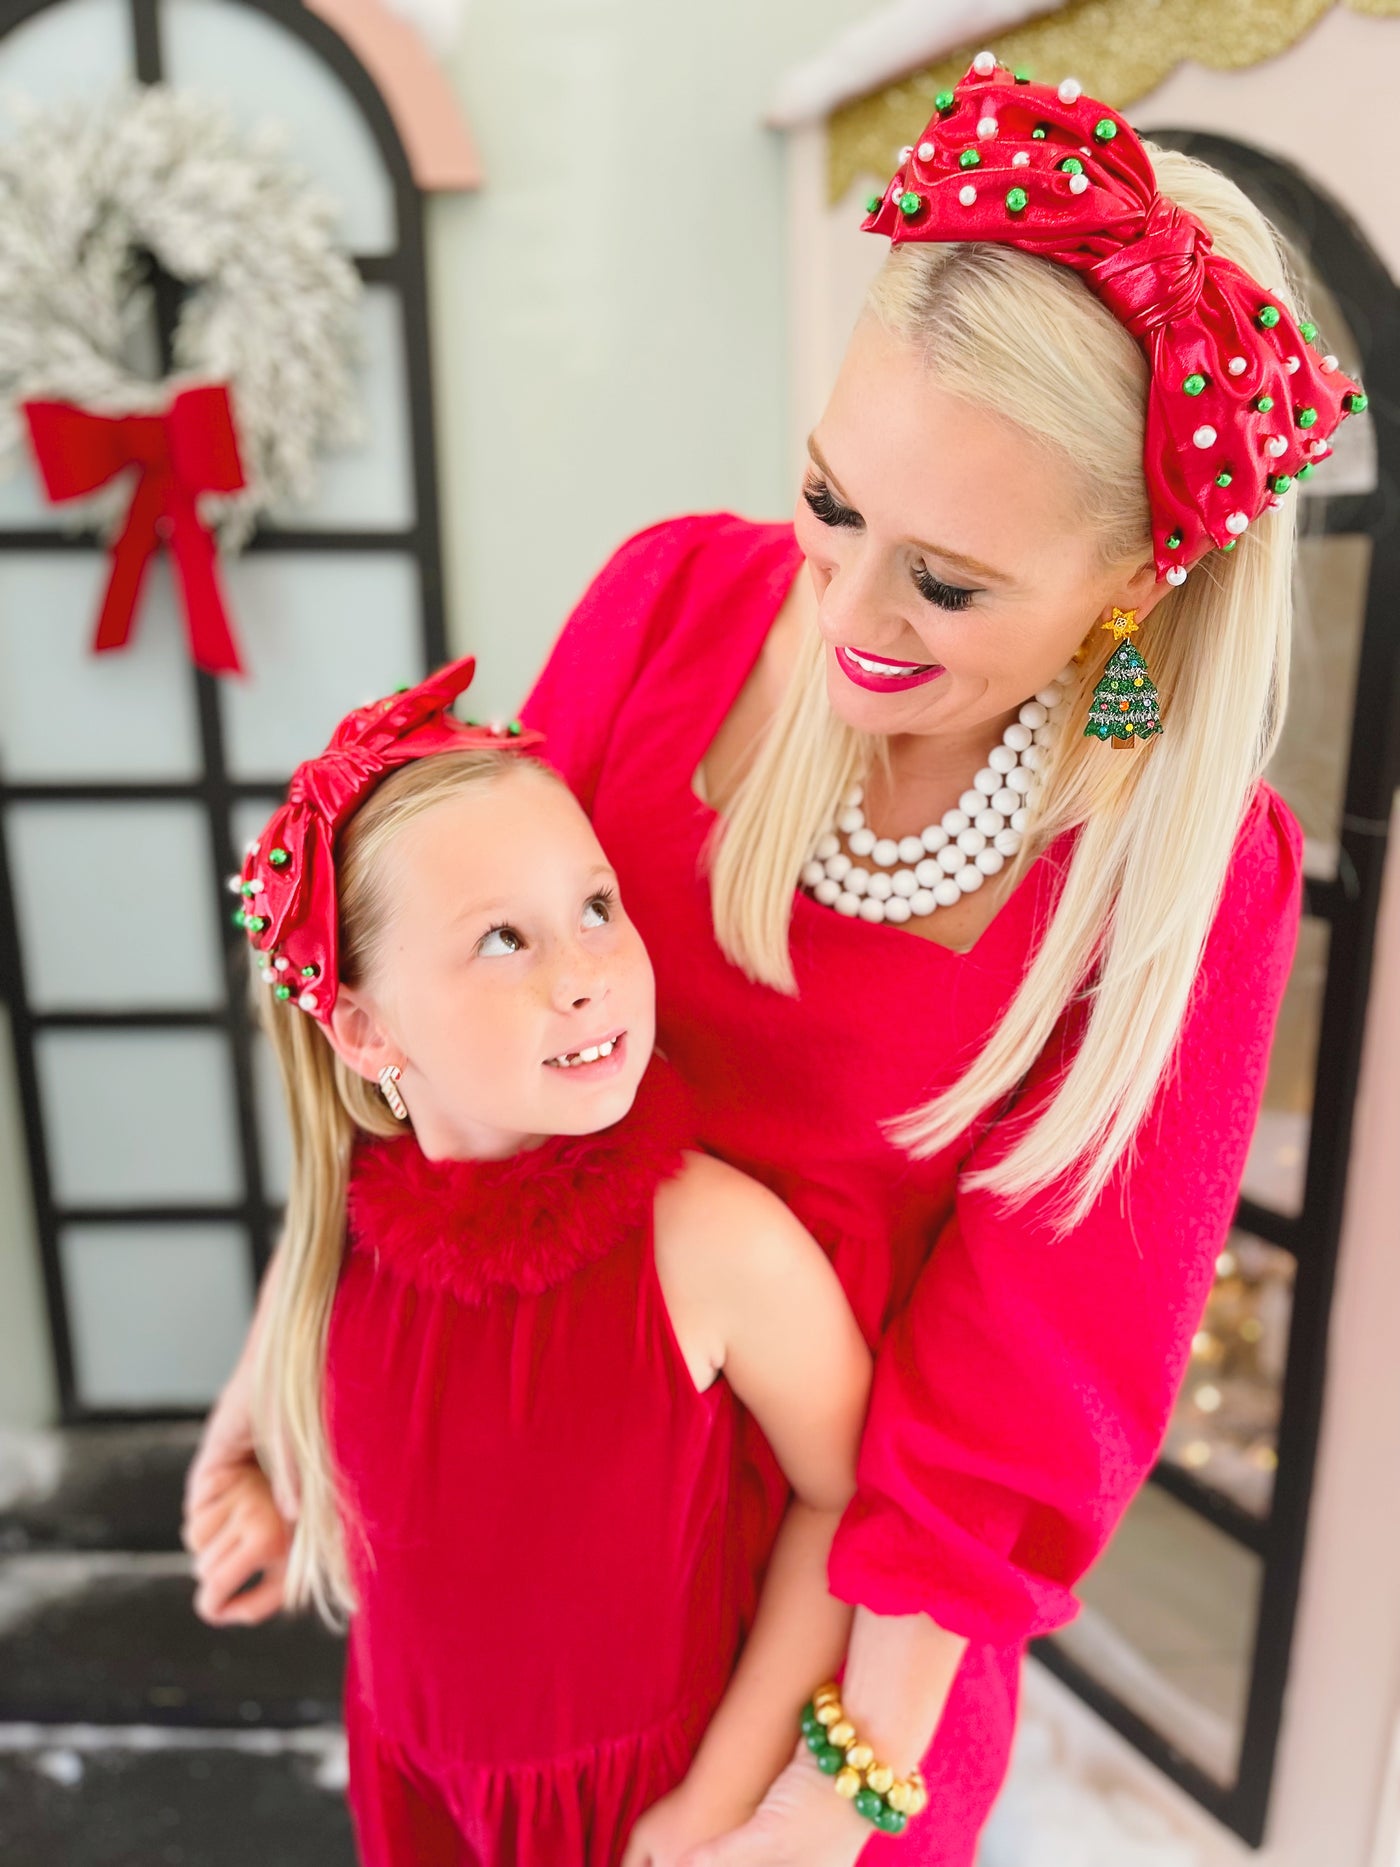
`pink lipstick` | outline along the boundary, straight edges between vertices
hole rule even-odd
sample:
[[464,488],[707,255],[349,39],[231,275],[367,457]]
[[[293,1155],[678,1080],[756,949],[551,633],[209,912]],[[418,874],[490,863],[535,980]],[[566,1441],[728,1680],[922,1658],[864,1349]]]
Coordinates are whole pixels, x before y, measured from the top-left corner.
[[881,693],[906,691],[927,684],[947,671],[940,664],[915,664],[838,646],[835,650],[835,657],[842,671],[852,683],[868,691]]

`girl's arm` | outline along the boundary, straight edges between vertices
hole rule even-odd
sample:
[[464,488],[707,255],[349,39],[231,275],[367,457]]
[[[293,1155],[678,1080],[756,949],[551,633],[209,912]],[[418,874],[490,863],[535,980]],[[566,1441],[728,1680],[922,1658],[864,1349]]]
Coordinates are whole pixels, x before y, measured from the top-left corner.
[[[697,1385],[703,1389],[722,1373],[768,1437],[794,1493],[772,1555],[756,1620],[727,1693],[713,1718],[681,1790],[652,1827],[662,1831],[650,1852],[645,1818],[627,1862],[668,1861],[667,1836],[693,1844],[728,1830],[750,1814],[793,1753],[800,1709],[814,1688],[836,1671],[846,1650],[852,1609],[830,1596],[826,1579],[827,1558],[837,1522],[854,1490],[856,1456],[868,1399],[871,1359],[834,1272],[820,1248],[777,1197],[719,1161],[699,1156],[657,1196],[656,1265],[677,1337]],[[865,1825],[847,1809],[858,1837]]]

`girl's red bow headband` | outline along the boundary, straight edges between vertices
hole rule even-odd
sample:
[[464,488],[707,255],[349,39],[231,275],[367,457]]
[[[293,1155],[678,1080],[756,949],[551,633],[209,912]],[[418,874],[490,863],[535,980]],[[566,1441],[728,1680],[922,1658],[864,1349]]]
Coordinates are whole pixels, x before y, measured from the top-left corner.
[[544,735],[519,727],[486,728],[464,724],[449,712],[452,702],[469,687],[476,667],[472,657],[449,664],[418,685],[350,712],[338,725],[324,753],[296,768],[286,799],[248,850],[241,874],[230,881],[243,900],[234,916],[263,960],[261,975],[277,996],[324,1022],[329,1020],[338,992],[338,907],[335,874],[335,838],[340,828],[379,781],[398,767],[436,753],[477,749],[520,752],[540,744]]
[[1188,566],[1214,545],[1229,550],[1248,525],[1331,451],[1327,441],[1344,415],[1365,409],[1366,397],[1330,357],[1313,354],[1314,325],[1299,324],[1239,266],[1211,251],[1211,235],[1198,219],[1159,193],[1147,151],[1125,119],[1086,95],[1072,78],[1055,87],[1022,82],[983,51],[958,86],[937,96],[935,114],[882,196],[872,199],[864,230],[886,234],[892,242],[973,240],[1004,243],[1074,268],[1143,346],[1152,365],[1144,453],[1157,573],[1180,585]]

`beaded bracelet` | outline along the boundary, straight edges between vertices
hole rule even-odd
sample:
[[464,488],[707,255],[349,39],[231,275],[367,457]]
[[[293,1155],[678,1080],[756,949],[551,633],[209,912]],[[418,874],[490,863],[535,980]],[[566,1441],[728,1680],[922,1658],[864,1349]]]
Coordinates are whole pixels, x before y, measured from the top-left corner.
[[882,1832],[894,1836],[902,1835],[910,1818],[923,1812],[930,1798],[923,1777],[917,1769],[898,1780],[890,1766],[877,1762],[872,1748],[860,1740],[843,1710],[838,1687],[832,1682],[820,1688],[804,1708],[801,1721],[803,1735],[820,1771],[833,1777],[837,1793],[852,1801],[856,1810]]

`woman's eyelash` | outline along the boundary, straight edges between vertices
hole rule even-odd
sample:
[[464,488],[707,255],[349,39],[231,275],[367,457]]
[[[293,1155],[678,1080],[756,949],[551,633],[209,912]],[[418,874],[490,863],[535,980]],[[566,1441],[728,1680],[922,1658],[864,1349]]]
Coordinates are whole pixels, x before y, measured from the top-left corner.
[[914,582],[921,595],[929,602],[945,610],[956,611],[967,609],[976,592],[971,589],[946,584],[934,576],[926,567],[920,566],[914,571]]
[[859,527],[862,522],[860,515],[851,508],[842,504],[836,499],[827,483],[823,479],[815,478],[804,482],[803,497],[813,513],[822,523],[835,527]]
[[616,890],[609,886],[597,891],[589,897],[589,905],[600,903],[609,910],[616,906],[617,902]]

